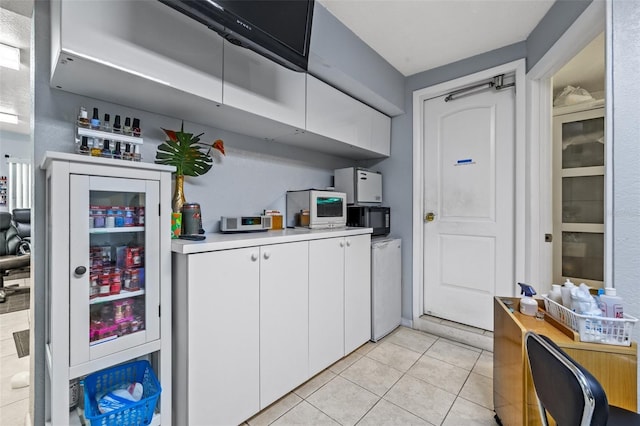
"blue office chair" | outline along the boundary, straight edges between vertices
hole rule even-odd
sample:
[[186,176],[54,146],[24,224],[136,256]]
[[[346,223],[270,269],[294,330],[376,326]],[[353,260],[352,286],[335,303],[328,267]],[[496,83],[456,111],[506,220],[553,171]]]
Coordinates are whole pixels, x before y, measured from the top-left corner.
[[550,338],[529,331],[525,334],[526,351],[538,400],[540,415],[544,425],[548,426],[547,412],[559,426],[588,426],[620,425],[629,426],[640,425],[640,415],[636,413],[617,407],[609,405],[605,392],[600,383],[583,367],[575,361],[554,343]]

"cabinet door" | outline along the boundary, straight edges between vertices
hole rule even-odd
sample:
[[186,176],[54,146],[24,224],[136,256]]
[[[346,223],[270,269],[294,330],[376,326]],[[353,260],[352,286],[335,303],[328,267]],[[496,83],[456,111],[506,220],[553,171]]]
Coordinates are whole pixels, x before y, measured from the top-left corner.
[[260,409],[264,408],[303,382],[308,379],[308,242],[301,242],[264,246],[260,250]]
[[391,119],[391,118],[371,108],[370,113],[372,116],[372,135],[370,143],[370,147],[371,151],[381,154],[385,156],[390,156]]
[[600,108],[592,110],[554,116],[554,142],[553,175],[554,197],[553,207],[554,227],[553,249],[554,267],[554,282],[563,282],[568,278],[576,282],[583,282],[594,287],[602,287],[604,282],[605,210],[605,169],[604,165],[605,149],[605,127],[604,110]]
[[369,235],[345,237],[345,257],[344,266],[345,282],[344,286],[345,308],[345,355],[351,352],[369,340],[371,335],[371,240]]
[[[149,92],[140,94],[139,83],[133,76],[155,82],[156,87],[172,88],[217,102],[222,100],[222,38],[215,32],[159,2],[139,1],[92,1],[82,2],[63,0],[58,2],[52,2],[52,33],[54,54],[58,54],[57,47],[61,52],[60,61],[53,63],[52,84],[77,93],[78,89],[91,90],[84,86],[88,80],[99,90],[116,92],[126,96],[126,90],[133,91],[138,96],[150,96]],[[94,66],[85,66],[84,60],[89,60]],[[75,57],[74,61],[66,61],[67,55]]]
[[344,356],[344,254],[345,238],[331,238],[330,239],[314,240],[309,242],[309,376],[313,376],[336,361]]
[[389,156],[390,134],[390,118],[344,93],[309,75],[307,75],[307,130],[369,151]]
[[144,215],[145,208],[156,211],[159,205],[159,181],[80,175],[71,175],[69,216],[70,228],[69,302],[70,365],[74,366],[94,360],[160,339],[159,309],[160,305],[159,216],[154,214]]
[[305,73],[301,73],[290,70],[250,50],[236,46],[226,41],[224,45],[224,63],[223,104],[302,129],[305,127]]
[[181,289],[188,292],[189,307],[188,380],[189,424],[200,425],[208,424],[221,425],[239,424],[259,410],[259,248],[245,248],[189,255],[189,287]]

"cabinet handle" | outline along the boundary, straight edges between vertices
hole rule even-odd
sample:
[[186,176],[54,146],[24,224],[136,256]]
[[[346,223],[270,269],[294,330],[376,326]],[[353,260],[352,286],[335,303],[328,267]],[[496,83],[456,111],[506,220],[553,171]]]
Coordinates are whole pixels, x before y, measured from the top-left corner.
[[85,274],[87,270],[85,266],[79,266],[75,268],[74,273],[77,277],[79,277]]
[[266,251],[263,255],[264,259],[269,259],[271,254],[269,253],[271,252]]
[[344,245],[344,241],[340,241],[340,245],[339,243],[340,247],[344,247],[345,243]]
[[346,243],[347,247],[350,247],[351,245],[351,244],[350,240],[347,240]]
[[251,260],[253,261],[257,261],[258,259],[258,254],[256,253],[252,253],[251,256]]

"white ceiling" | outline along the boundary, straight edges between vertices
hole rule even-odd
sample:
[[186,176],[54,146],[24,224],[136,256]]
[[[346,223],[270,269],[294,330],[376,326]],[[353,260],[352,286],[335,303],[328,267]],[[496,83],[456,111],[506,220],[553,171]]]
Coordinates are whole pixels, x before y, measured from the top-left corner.
[[406,77],[410,75],[525,40],[553,4],[552,0],[328,0],[316,0]]
[[[315,0],[328,9],[331,13],[404,75],[410,75],[525,40],[551,6],[554,0]],[[20,116],[18,125],[0,124],[0,130],[18,133],[29,134],[30,126],[31,97],[29,79],[30,72],[29,55],[33,0],[0,0],[0,42],[21,48],[21,66],[19,72],[0,67],[0,112],[15,112]],[[590,91],[587,81],[595,81],[603,77],[583,77],[578,74],[587,71],[591,74],[604,71],[604,48],[602,39],[573,61],[554,78],[555,84],[563,87],[567,84],[580,85]]]

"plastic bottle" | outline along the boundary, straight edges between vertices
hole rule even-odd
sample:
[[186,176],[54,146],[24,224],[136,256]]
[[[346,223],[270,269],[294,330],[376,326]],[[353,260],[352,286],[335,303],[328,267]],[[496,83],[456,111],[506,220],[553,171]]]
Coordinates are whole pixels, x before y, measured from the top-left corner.
[[599,301],[601,305],[601,310],[603,307],[603,316],[611,318],[623,318],[623,299],[616,295],[616,289],[609,287],[605,289],[605,293],[599,297]]
[[563,306],[564,306],[570,310],[573,310],[571,295],[571,289],[575,287],[575,284],[568,279],[567,279],[561,289],[561,294],[562,302]]
[[550,292],[548,294],[548,298],[561,305],[563,304],[562,301],[561,285],[557,284],[552,284],[552,288]]
[[517,284],[521,286],[521,294],[524,294],[520,301],[520,312],[525,315],[531,316],[535,316],[538,310],[538,303],[534,300],[532,296],[536,294],[535,290],[529,285],[521,283]]

